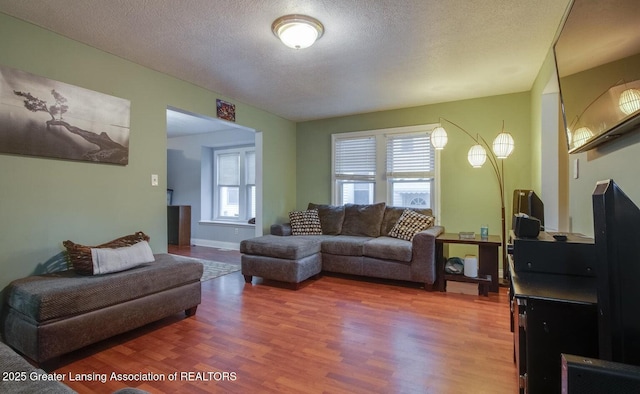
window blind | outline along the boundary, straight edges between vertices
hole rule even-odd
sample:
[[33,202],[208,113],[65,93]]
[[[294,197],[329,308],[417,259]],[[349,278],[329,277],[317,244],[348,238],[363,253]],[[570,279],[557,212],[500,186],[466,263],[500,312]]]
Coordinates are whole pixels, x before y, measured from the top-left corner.
[[223,186],[236,186],[240,184],[240,165],[239,161],[240,155],[239,153],[230,153],[228,154],[220,154],[218,157],[218,185]]
[[366,137],[362,138],[356,138],[336,139],[335,144],[335,175],[336,179],[344,179],[370,181],[375,179],[376,169],[376,145],[374,137]]
[[248,184],[253,185],[256,183],[255,178],[255,152],[246,152],[245,154],[246,166],[246,179],[245,183]]
[[393,135],[387,136],[387,169],[386,174],[388,178],[433,178],[435,166],[435,149],[431,146],[429,135],[425,134],[419,135]]

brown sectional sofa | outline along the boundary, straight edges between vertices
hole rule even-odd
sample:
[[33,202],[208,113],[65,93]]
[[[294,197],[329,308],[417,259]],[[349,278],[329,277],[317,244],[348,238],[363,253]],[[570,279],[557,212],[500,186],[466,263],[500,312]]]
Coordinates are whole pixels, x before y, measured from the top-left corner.
[[[344,206],[309,204],[309,209],[317,209],[322,229],[322,235],[293,235],[289,224],[272,225],[271,234],[247,240],[241,242],[240,250],[242,254],[242,272],[249,284],[254,276],[297,284],[310,277],[323,271],[423,283],[427,289],[431,290],[436,280],[435,238],[445,230],[442,226],[434,226],[418,233],[410,241],[389,236],[390,232],[406,208],[387,206],[383,203],[366,205],[348,204]],[[430,209],[414,209],[421,214],[432,216]]]

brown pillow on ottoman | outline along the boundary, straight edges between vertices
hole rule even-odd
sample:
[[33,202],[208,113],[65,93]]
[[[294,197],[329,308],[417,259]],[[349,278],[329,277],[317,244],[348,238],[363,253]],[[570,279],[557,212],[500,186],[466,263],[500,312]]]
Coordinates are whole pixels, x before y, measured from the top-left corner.
[[75,243],[69,240],[62,242],[67,251],[68,261],[76,272],[82,275],[94,275],[94,267],[91,248],[120,248],[134,245],[142,241],[149,241],[150,237],[141,231],[140,231],[133,234],[121,237],[100,245],[94,246],[87,246]]

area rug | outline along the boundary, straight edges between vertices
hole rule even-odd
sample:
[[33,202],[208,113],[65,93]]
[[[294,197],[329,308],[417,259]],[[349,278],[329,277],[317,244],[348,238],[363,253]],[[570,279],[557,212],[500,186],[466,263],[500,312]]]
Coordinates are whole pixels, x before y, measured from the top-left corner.
[[183,256],[172,254],[176,259],[178,261],[196,261],[202,263],[204,268],[203,275],[201,279],[202,282],[209,280],[241,270],[241,266],[239,265],[202,259]]

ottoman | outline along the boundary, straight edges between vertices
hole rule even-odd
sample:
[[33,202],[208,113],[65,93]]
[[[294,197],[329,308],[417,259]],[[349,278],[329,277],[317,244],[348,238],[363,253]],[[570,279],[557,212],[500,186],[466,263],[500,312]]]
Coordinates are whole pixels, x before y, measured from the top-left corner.
[[262,278],[290,283],[297,289],[300,283],[309,278],[320,273],[322,268],[320,249],[321,243],[327,236],[286,236],[267,235],[242,241],[240,247],[241,255],[241,267],[246,283],[251,283],[254,275]]
[[203,271],[203,264],[167,254],[155,254],[155,261],[124,271],[92,276],[83,276],[71,270],[27,277],[12,281],[7,288],[3,326],[5,343],[37,363],[43,363],[69,352],[177,313],[184,310],[187,316],[193,315],[201,301],[201,278]]

